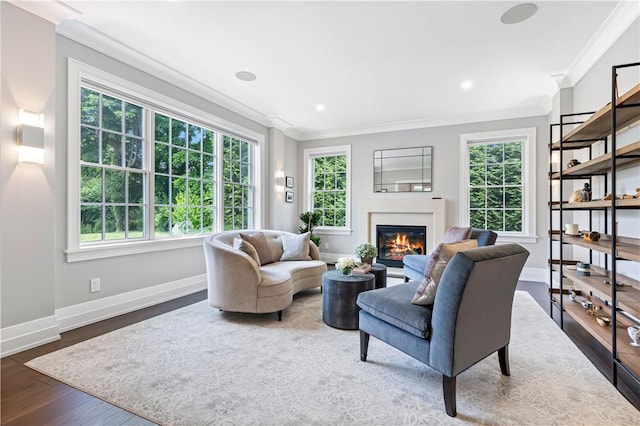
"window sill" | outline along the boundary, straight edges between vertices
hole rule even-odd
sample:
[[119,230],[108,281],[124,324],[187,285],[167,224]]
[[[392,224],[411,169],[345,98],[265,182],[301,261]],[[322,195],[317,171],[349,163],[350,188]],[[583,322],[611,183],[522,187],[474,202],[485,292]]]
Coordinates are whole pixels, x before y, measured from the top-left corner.
[[201,246],[204,236],[200,235],[181,238],[176,238],[164,240],[148,240],[132,242],[87,246],[80,248],[65,250],[67,263],[77,262],[137,254]]
[[321,228],[317,227],[313,229],[313,233],[319,235],[338,235],[349,236],[353,233],[352,229],[344,228]]
[[517,243],[534,244],[537,242],[538,236],[534,235],[517,235],[499,234],[497,239],[497,243]]

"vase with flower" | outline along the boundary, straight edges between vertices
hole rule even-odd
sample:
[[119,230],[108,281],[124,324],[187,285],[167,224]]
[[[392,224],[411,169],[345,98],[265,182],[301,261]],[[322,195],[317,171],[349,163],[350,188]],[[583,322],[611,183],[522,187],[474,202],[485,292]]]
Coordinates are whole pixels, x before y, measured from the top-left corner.
[[351,275],[353,270],[356,266],[356,261],[352,258],[343,257],[345,258],[339,258],[335,264],[336,270],[340,271],[341,274],[345,276]]

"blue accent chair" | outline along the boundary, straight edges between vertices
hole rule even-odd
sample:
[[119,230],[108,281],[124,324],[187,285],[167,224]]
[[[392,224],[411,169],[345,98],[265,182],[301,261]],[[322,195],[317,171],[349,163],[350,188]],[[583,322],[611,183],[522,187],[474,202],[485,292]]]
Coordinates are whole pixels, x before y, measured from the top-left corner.
[[[429,255],[407,255],[403,257],[403,274],[405,278],[405,282],[411,280],[417,280],[421,281],[423,277],[425,268],[431,257],[430,253]],[[488,230],[484,230],[473,227],[470,238],[473,239],[477,239],[479,247],[494,245],[498,236],[495,232]]]
[[414,305],[410,301],[420,281],[416,281],[361,293],[358,297],[360,340],[360,360],[366,362],[369,338],[373,336],[422,362],[441,373],[446,414],[456,417],[456,376],[493,353],[498,351],[500,368],[503,375],[509,376],[508,349],[510,338],[512,306],[516,284],[530,252],[515,243],[476,248],[456,253],[445,268],[438,287],[433,305],[426,306]]

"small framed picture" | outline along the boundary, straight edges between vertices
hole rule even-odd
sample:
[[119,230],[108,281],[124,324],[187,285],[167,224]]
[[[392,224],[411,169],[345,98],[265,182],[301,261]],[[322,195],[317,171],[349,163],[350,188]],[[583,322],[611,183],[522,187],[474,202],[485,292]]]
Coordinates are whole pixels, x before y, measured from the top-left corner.
[[294,186],[294,178],[291,176],[286,176],[285,181],[285,186],[288,188],[293,188]]
[[285,194],[285,201],[288,203],[293,203],[294,201],[294,193],[289,191],[288,190]]

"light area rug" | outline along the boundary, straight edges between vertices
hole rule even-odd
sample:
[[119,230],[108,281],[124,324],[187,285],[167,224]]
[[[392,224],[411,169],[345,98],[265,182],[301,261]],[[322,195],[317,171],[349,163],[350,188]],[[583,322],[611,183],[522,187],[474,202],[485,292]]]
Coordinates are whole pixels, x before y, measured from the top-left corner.
[[640,414],[591,364],[527,293],[516,291],[510,349],[511,377],[501,376],[497,356],[493,354],[457,377],[457,418],[445,414],[439,373],[372,337],[367,363],[359,360],[359,332],[334,329],[322,323],[321,294],[315,290],[298,294],[279,323],[274,315],[256,315],[225,313],[211,307],[204,301],[86,341],[30,361],[27,366],[159,424],[174,425],[250,425],[344,425],[480,424],[545,425],[640,425]]

